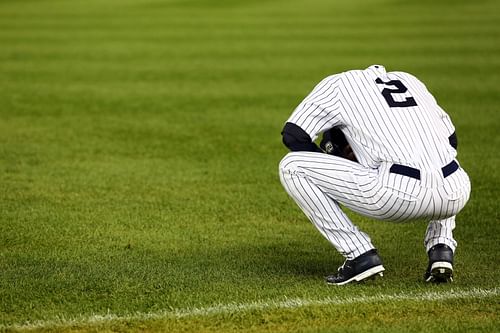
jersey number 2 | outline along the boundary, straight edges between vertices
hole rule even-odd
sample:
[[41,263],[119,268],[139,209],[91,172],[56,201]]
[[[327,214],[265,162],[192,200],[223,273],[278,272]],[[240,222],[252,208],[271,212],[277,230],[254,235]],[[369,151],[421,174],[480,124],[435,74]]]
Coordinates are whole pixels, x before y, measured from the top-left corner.
[[404,101],[397,101],[393,98],[392,94],[401,94],[407,92],[407,88],[401,81],[397,80],[393,80],[386,82],[382,81],[379,77],[374,81],[378,84],[382,84],[386,86],[393,86],[397,88],[395,89],[384,88],[381,93],[390,107],[406,107],[417,106],[416,100],[412,97],[406,97]]

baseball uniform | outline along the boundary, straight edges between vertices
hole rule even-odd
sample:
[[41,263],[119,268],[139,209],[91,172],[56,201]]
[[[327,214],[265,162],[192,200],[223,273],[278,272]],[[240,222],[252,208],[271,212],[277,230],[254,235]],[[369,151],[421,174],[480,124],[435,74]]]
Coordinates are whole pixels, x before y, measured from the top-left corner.
[[[375,248],[369,236],[354,225],[341,208],[342,205],[362,215],[381,220],[402,221],[418,218],[426,218],[430,220],[424,240],[427,251],[437,244],[445,244],[454,251],[457,245],[452,233],[455,226],[455,217],[469,200],[470,184],[468,176],[457,161],[457,139],[454,126],[446,112],[441,108],[422,82],[412,75],[404,72],[387,72],[382,65],[373,65],[364,70],[353,70],[330,76],[321,81],[297,107],[286,122],[283,132],[283,141],[291,151],[279,163],[280,180],[288,193],[326,239],[349,261]],[[358,162],[323,153],[314,142],[321,134],[333,128],[341,129]]]

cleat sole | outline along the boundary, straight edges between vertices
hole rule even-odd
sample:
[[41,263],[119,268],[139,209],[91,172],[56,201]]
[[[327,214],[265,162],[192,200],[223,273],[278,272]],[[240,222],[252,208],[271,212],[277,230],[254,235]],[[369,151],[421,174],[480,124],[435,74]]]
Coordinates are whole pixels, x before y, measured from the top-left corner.
[[339,283],[326,282],[327,284],[334,285],[344,285],[353,281],[360,282],[367,279],[375,279],[376,275],[383,276],[383,271],[384,273],[385,269],[382,264],[371,268],[347,280]]
[[432,264],[430,272],[430,276],[426,279],[426,282],[442,283],[446,283],[453,282],[453,267],[451,263],[447,262],[436,262]]

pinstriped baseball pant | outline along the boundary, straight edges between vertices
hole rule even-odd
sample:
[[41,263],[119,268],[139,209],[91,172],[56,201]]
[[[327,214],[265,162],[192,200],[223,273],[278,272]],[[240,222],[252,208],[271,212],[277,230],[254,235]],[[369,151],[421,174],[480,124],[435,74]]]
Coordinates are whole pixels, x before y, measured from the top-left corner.
[[439,243],[446,244],[455,250],[456,244],[452,232],[455,227],[455,215],[465,206],[470,194],[470,181],[464,170],[460,168],[444,179],[440,169],[430,172],[421,171],[421,180],[389,172],[390,164],[383,164],[377,169],[368,168],[346,159],[326,154],[309,152],[291,152],[282,159],[279,166],[280,179],[285,189],[320,232],[346,259],[352,259],[374,248],[369,236],[357,228],[342,210],[339,204],[367,217],[383,220],[398,221],[420,218],[429,218],[430,220],[424,239],[424,244],[427,250]]

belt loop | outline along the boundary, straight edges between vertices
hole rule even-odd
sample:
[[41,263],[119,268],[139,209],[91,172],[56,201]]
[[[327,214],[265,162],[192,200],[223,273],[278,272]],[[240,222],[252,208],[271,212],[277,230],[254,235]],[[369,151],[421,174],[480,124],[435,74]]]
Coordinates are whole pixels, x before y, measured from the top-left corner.
[[454,160],[442,168],[443,177],[445,178],[454,173],[459,167],[458,163]]
[[421,179],[421,174],[419,169],[414,168],[403,165],[397,164],[393,164],[390,169],[389,171],[392,173],[403,175],[419,180]]

